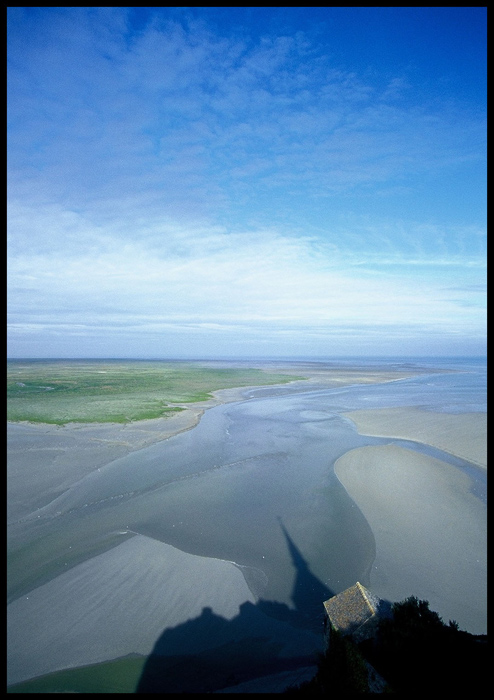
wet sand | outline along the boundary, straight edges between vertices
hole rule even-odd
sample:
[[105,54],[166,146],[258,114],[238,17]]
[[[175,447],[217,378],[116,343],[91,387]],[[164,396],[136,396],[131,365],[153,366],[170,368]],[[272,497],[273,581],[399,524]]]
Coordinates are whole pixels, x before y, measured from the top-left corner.
[[238,615],[240,604],[254,599],[240,570],[230,562],[187,554],[169,545],[139,535],[131,538],[107,552],[92,558],[13,602],[8,608],[9,684],[56,670],[99,662],[133,653],[149,654],[164,628],[173,627],[200,615],[204,607],[210,607],[214,613],[229,620]]
[[[252,602],[253,597],[240,570],[231,563],[218,559],[188,554],[162,542],[138,535],[101,554],[92,557],[13,601],[9,607],[9,684],[47,672],[110,659],[133,652],[147,654],[163,629],[193,619],[208,607],[226,619],[236,615],[241,605]],[[173,417],[123,425],[73,424],[62,427],[27,424],[8,424],[8,490],[9,522],[14,523],[47,504],[85,476],[118,458],[193,428],[207,409],[220,404],[245,400],[259,391],[255,386],[217,391],[209,401],[191,405]],[[379,520],[380,502],[373,506],[366,490],[351,482],[345,459],[353,460],[360,450],[353,450],[338,461],[338,476],[369,522],[378,543],[378,564],[386,563],[386,548],[396,554],[406,537],[407,523],[396,537],[392,531],[387,542],[382,540],[383,519]],[[289,385],[262,387],[263,396],[353,384],[395,381],[416,373],[377,372],[332,372],[315,372],[308,381],[296,381]],[[377,489],[389,495],[386,483],[393,479],[388,475],[374,481]],[[423,596],[413,588],[414,578],[398,572],[398,579],[411,585],[411,593]],[[411,474],[416,468],[409,465],[401,450],[396,460]],[[390,587],[388,597],[372,586],[376,593],[394,600],[403,598],[402,592],[396,596]],[[451,535],[444,534],[444,547],[451,547]],[[467,543],[469,535],[463,534],[460,542]],[[383,583],[376,578],[376,587]],[[389,448],[362,448],[366,450]]]
[[183,405],[184,410],[170,417],[147,420],[125,424],[83,424],[73,423],[63,426],[28,423],[7,423],[8,460],[7,497],[7,510],[8,522],[15,522],[49,503],[75,483],[92,472],[121,457],[167,439],[195,427],[206,410],[210,407],[241,399],[240,390],[228,390],[229,394],[195,404]]
[[400,407],[347,412],[345,416],[353,421],[361,434],[382,437],[392,437],[415,441],[430,445],[482,467],[487,468],[487,413],[468,413],[464,414],[436,413],[415,408]]
[[[7,465],[7,518],[9,523],[17,521],[49,503],[75,483],[91,472],[119,458],[164,440],[195,427],[206,410],[217,405],[244,400],[254,391],[259,392],[259,387],[251,386],[212,391],[212,398],[203,402],[179,405],[185,410],[170,417],[139,421],[126,424],[91,424],[73,423],[63,426],[29,423],[7,423],[8,460]],[[274,368],[287,374],[306,374],[307,380],[295,380],[288,384],[265,386],[260,389],[264,395],[337,387],[355,383],[366,384],[393,381],[412,376],[418,372],[394,372],[379,370],[345,370],[325,369],[301,366],[296,369],[281,365]]]
[[7,625],[9,656],[7,684],[12,684],[53,671],[97,663],[131,654],[149,655],[158,643],[167,657],[178,658],[182,655],[200,654],[219,645],[224,651],[227,677],[229,650],[245,638],[265,642],[275,648],[282,659],[305,657],[313,659],[321,644],[320,635],[273,619],[255,607],[256,601],[239,568],[231,562],[188,554],[169,545],[138,534],[110,550],[83,563],[19,598],[8,606]]
[[391,601],[398,601],[412,595],[428,600],[432,609],[438,612],[446,623],[455,619],[462,629],[478,634],[486,633],[487,578],[486,573],[486,509],[470,491],[470,479],[459,470],[439,460],[393,445],[357,448],[346,453],[335,464],[336,475],[369,523],[376,541],[376,557],[370,573],[370,588],[376,594]]

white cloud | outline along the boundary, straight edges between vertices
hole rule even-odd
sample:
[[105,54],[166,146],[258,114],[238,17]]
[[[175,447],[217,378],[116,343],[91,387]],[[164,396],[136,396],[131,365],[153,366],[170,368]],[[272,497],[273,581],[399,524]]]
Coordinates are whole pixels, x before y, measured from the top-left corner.
[[[420,275],[420,288],[416,276],[385,272],[386,265],[376,266],[366,274],[340,251],[331,259],[326,251],[310,238],[287,237],[271,230],[248,233],[228,233],[215,228],[196,231],[164,227],[160,237],[156,231],[151,246],[142,240],[125,241],[107,231],[100,237],[97,251],[92,250],[97,232],[91,232],[85,245],[76,250],[54,246],[50,250],[14,257],[9,264],[10,300],[14,322],[45,322],[77,325],[81,319],[102,325],[140,326],[150,322],[156,327],[185,323],[227,326],[276,324],[304,328],[309,324],[316,329],[334,325],[368,327],[401,325],[404,319],[411,325],[447,326],[471,323],[475,313],[456,290],[449,292],[442,278],[435,282],[428,273]],[[75,218],[67,214],[68,227],[80,231]],[[59,231],[58,242],[64,239]]]
[[383,83],[336,65],[302,34],[261,38],[216,34],[204,24],[154,20],[136,32],[130,24],[128,8],[11,8],[9,35],[9,307],[15,334],[60,333],[145,333],[252,334],[273,338],[300,333],[309,338],[329,333],[388,332],[404,327],[449,331],[456,325],[471,334],[481,325],[478,309],[482,298],[472,290],[485,265],[485,231],[477,222],[452,224],[445,211],[445,224],[406,210],[402,216],[349,214],[361,201],[398,202],[416,189],[421,178],[447,185],[449,177],[484,160],[484,115],[440,101],[414,98],[414,83],[404,76],[387,78]]

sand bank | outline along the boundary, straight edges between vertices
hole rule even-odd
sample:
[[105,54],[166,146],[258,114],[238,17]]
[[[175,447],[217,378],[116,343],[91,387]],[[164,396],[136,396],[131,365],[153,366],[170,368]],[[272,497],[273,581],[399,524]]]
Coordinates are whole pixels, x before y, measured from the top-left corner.
[[119,458],[196,427],[206,408],[220,404],[220,400],[214,399],[207,402],[191,405],[172,417],[148,420],[125,424],[80,424],[74,423],[63,426],[27,423],[7,423],[8,458],[7,463],[7,507],[8,523],[13,522],[46,505],[85,476]]
[[361,434],[376,436],[401,438],[428,444],[482,467],[487,467],[487,413],[468,413],[464,414],[436,413],[412,407],[390,408],[352,411],[343,415],[352,420]]
[[[229,664],[235,666],[253,646],[272,663],[280,662],[289,667],[306,666],[321,646],[321,636],[265,614],[258,605],[239,568],[231,562],[189,554],[151,538],[137,535],[110,550],[75,567],[10,604],[7,608],[9,685],[54,671],[97,663],[132,654],[148,655],[154,650],[171,659],[171,666],[183,655],[214,655],[224,667],[225,678],[229,679]],[[263,667],[265,674],[269,669],[269,663]]]
[[8,654],[9,684],[56,670],[104,661],[131,653],[149,654],[165,627],[173,627],[201,615],[203,608],[210,607],[213,612],[229,620],[238,615],[240,604],[254,599],[240,570],[232,563],[185,553],[171,546],[143,536],[135,536],[120,545],[77,566],[8,605]]
[[395,602],[411,595],[429,600],[432,609],[437,611],[447,623],[452,618],[464,629],[472,633],[486,633],[486,535],[487,531],[486,508],[469,491],[469,478],[457,469],[441,461],[393,445],[358,448],[343,455],[334,465],[337,476],[368,521],[376,539],[376,557],[370,573],[370,587],[378,596]]

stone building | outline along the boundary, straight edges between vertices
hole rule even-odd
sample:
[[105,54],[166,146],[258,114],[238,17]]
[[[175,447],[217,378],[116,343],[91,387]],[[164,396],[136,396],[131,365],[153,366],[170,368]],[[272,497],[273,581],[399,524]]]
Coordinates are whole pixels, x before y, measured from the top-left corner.
[[325,601],[324,605],[329,625],[329,637],[332,630],[337,630],[344,636],[350,635],[353,640],[357,643],[374,636],[380,618],[391,615],[391,605],[372,593],[357,581],[353,586]]
[[[357,581],[353,586],[327,600],[323,603],[326,614],[328,649],[331,644],[331,632],[336,630],[345,637],[349,637],[355,645],[374,637],[380,619],[391,616],[391,604],[379,598]],[[380,693],[387,692],[387,684],[385,680],[368,661],[363,659],[367,670],[368,693]]]

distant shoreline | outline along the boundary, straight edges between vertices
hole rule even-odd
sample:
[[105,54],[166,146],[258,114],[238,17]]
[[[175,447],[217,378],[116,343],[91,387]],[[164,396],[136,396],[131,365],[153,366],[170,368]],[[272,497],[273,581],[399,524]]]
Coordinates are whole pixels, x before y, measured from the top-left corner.
[[[185,404],[175,404],[185,409],[166,418],[156,418],[125,423],[68,423],[64,425],[11,421],[7,421],[8,457],[8,489],[7,508],[8,522],[12,523],[47,504],[77,481],[117,459],[171,438],[196,427],[207,410],[222,404],[249,400],[248,392],[262,392],[262,396],[275,395],[280,391],[291,393],[302,389],[307,391],[341,387],[359,383],[372,384],[399,380],[414,376],[418,373],[349,370],[338,371],[319,369],[306,379],[275,385],[257,385],[215,390],[207,401]],[[33,458],[39,466],[34,474],[32,468]]]
[[[164,417],[133,420],[125,423],[105,422],[82,422],[72,421],[61,425],[54,423],[46,423],[41,421],[7,420],[7,425],[19,425],[37,427],[43,431],[67,431],[90,432],[93,428],[99,432],[107,432],[107,437],[98,437],[98,441],[116,442],[121,445],[125,444],[130,453],[194,428],[208,409],[219,405],[250,399],[244,395],[251,391],[264,391],[266,395],[291,388],[296,385],[308,390],[318,390],[349,386],[355,384],[370,384],[387,383],[404,380],[423,373],[425,370],[412,372],[381,370],[363,370],[359,368],[346,368],[339,371],[334,369],[318,369],[305,378],[277,384],[244,386],[214,390],[210,392],[212,398],[205,401],[185,403],[171,403],[170,406],[183,409],[178,413]],[[279,368],[286,374],[296,371],[292,368],[284,366]]]

